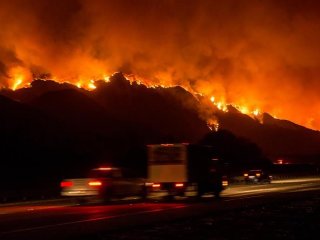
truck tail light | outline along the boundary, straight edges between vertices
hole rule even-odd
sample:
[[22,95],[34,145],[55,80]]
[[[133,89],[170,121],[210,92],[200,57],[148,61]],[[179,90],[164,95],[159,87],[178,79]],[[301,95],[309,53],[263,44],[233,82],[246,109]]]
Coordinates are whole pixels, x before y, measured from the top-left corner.
[[248,177],[248,173],[244,173],[244,177]]
[[60,185],[62,188],[65,187],[72,187],[73,186],[73,182],[71,181],[62,181],[60,184]]
[[160,188],[161,186],[161,184],[159,183],[153,183],[152,186],[154,188]]
[[87,184],[90,186],[101,186],[102,184],[102,182],[100,181],[91,181]]
[[175,183],[175,187],[177,188],[181,188],[184,187],[184,183]]

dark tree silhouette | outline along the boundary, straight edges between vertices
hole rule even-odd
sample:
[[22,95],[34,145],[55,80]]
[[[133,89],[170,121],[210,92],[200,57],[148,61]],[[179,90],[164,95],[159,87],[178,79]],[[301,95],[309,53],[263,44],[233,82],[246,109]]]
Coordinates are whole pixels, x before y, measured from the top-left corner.
[[222,131],[212,132],[208,133],[199,143],[203,145],[207,145],[212,146],[218,157],[226,164],[239,169],[261,168],[265,168],[269,166],[270,162],[263,154],[260,148],[254,143],[244,138],[238,137],[226,130],[220,130]]

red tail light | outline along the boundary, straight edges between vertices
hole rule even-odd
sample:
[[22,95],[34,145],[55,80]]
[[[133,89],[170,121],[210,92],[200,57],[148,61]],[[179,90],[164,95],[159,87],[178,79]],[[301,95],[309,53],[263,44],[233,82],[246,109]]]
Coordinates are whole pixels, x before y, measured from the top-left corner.
[[73,186],[73,182],[69,181],[62,181],[60,184],[61,187],[72,187]]
[[109,171],[113,169],[110,167],[101,167],[97,169],[103,171]]
[[175,183],[175,187],[179,188],[184,187],[184,183]]
[[152,187],[155,188],[160,188],[161,186],[161,184],[157,183],[152,184]]
[[90,186],[101,186],[102,184],[102,182],[100,181],[91,181],[87,184]]
[[227,180],[223,180],[222,182],[222,186],[228,186],[229,184]]

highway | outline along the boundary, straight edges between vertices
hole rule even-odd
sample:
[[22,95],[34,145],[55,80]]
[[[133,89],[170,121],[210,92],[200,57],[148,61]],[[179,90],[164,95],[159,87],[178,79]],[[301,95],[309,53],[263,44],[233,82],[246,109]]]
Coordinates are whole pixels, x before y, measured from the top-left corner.
[[184,218],[202,216],[209,213],[213,214],[256,205],[274,202],[288,201],[288,199],[301,198],[307,198],[309,195],[320,194],[320,178],[300,178],[302,179],[279,180],[275,181],[271,184],[260,185],[231,185],[228,189],[223,192],[221,200],[214,199],[210,196],[204,196],[201,201],[197,201],[184,198],[179,198],[172,202],[163,202],[156,199],[145,202],[137,200],[130,200],[116,201],[108,205],[92,204],[82,205],[78,205],[71,201],[67,200],[61,200],[41,201],[33,203],[15,204],[0,205],[0,240],[11,239],[75,239],[79,236],[112,230],[133,227],[155,223],[171,221]]

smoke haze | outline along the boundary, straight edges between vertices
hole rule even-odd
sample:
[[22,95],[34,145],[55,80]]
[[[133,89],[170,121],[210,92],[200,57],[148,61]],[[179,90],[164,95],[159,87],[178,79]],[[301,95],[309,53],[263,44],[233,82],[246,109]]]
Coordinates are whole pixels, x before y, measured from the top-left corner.
[[100,0],[12,0],[0,2],[0,86],[14,88],[18,79],[22,86],[31,81],[33,77],[46,75],[58,81],[68,81],[74,83],[84,83],[120,71],[137,76],[151,84],[182,85],[197,92],[212,96],[219,101],[241,105],[251,109],[258,109],[315,129],[320,129],[320,2],[308,0],[268,0],[222,0]]

